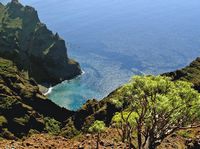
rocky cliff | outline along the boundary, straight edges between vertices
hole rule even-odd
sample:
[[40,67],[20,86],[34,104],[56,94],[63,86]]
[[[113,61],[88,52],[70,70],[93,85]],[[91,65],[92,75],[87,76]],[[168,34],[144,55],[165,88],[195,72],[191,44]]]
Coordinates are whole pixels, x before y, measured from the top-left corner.
[[45,24],[41,23],[38,17],[37,12],[35,9],[29,6],[24,6],[16,0],[13,0],[5,6],[0,3],[0,56],[14,61],[19,69],[28,72],[29,76],[34,78],[38,83],[48,83],[53,85],[67,79],[70,79],[80,74],[81,70],[79,65],[75,60],[69,59],[67,55],[67,51],[64,40],[60,38],[58,34],[54,34],[47,28]]
[[193,83],[194,87],[194,89],[198,90],[200,93],[200,58],[199,57],[195,59],[197,60],[192,61],[189,65],[184,68],[177,70],[173,72],[166,73],[162,74],[168,76],[172,78],[172,80],[176,81],[177,80],[189,81],[189,82]]
[[[42,94],[39,90],[39,88],[34,80],[27,78],[26,74],[19,71],[13,62],[0,58],[0,133],[1,131],[0,137],[6,137],[4,138],[14,139],[17,137],[22,137],[28,134],[31,130],[35,130],[40,132],[49,130],[54,129],[52,124],[55,123],[60,127],[66,119],[73,115],[73,112],[60,107],[55,104],[44,96]],[[52,128],[48,128],[49,122],[51,123]]]

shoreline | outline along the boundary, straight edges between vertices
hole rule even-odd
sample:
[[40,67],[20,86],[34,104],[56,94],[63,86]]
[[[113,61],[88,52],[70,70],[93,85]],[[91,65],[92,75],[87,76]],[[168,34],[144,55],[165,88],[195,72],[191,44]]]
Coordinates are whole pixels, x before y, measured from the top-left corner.
[[[52,86],[48,88],[42,85],[37,85],[39,86],[39,90],[43,93],[42,94],[46,96],[51,93],[54,87],[52,87]],[[85,71],[82,70],[81,74],[77,76],[74,78],[72,78],[74,79],[81,76],[85,74]],[[63,82],[66,81],[71,81],[69,80],[64,80]],[[71,80],[72,80],[72,79],[71,79]],[[61,83],[62,83],[62,82],[61,82]]]
[[46,96],[52,92],[53,87],[49,87],[47,92],[42,94],[46,95],[44,96]]

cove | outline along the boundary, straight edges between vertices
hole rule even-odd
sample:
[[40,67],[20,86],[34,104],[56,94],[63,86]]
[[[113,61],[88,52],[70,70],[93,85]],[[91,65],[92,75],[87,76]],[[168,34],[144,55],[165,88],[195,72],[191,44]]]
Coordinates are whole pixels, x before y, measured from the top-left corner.
[[50,0],[46,1],[36,0],[21,0],[22,4],[31,5],[37,9],[40,19],[52,30],[59,33],[60,36],[65,39],[68,49],[69,56],[76,59],[80,63],[82,68],[86,73],[72,80],[63,82],[54,87],[48,97],[57,104],[72,110],[76,110],[88,99],[94,98],[99,99],[103,98],[113,90],[129,80],[132,75],[153,74],[158,74],[174,70],[182,67],[186,65],[199,55],[200,51],[200,0],[176,0],[172,1],[166,0],[79,0]]

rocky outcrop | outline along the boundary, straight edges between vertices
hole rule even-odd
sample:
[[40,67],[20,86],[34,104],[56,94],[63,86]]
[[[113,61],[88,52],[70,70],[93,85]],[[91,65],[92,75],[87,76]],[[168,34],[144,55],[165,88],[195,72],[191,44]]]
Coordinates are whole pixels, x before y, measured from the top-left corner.
[[200,58],[198,58],[192,62],[187,66],[186,67],[179,70],[177,70],[173,72],[166,73],[162,74],[170,77],[171,77],[173,81],[180,80],[187,81],[191,82],[194,86],[194,89],[198,90],[200,93]]
[[62,125],[66,119],[73,115],[73,112],[60,107],[55,104],[44,96],[39,90],[39,88],[34,80],[28,79],[26,74],[19,71],[13,62],[0,58],[0,129],[1,133],[0,136],[11,139],[15,139],[17,137],[21,137],[26,135],[32,130],[36,130],[40,132],[44,131],[46,128],[46,122],[52,119],[56,119],[52,122],[57,121]]
[[38,17],[37,12],[35,9],[29,6],[24,6],[16,0],[13,0],[5,6],[0,3],[0,56],[11,60],[15,62],[20,70],[27,71],[29,76],[34,78],[38,83],[48,83],[53,85],[58,83],[64,80],[73,78],[81,73],[80,65],[75,61],[67,57],[67,51],[64,40],[60,38],[58,34],[54,34],[47,28],[45,24],[41,23]]

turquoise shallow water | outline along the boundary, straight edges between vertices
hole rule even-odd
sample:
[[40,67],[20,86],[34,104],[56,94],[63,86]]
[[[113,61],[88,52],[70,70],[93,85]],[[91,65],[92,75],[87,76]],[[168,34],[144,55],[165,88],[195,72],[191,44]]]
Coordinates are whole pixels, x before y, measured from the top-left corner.
[[42,22],[46,23],[49,28],[55,32],[58,32],[67,42],[69,56],[74,58],[79,61],[85,73],[81,76],[70,81],[66,81],[54,87],[48,96],[56,103],[70,109],[78,109],[88,98],[96,98],[100,99],[116,88],[120,85],[128,81],[132,75],[139,74],[158,74],[163,72],[170,71],[180,68],[186,65],[195,58],[200,55],[200,4],[199,0],[120,0],[50,0],[46,1],[38,0],[21,0],[22,3],[34,6],[38,11],[39,16]]

